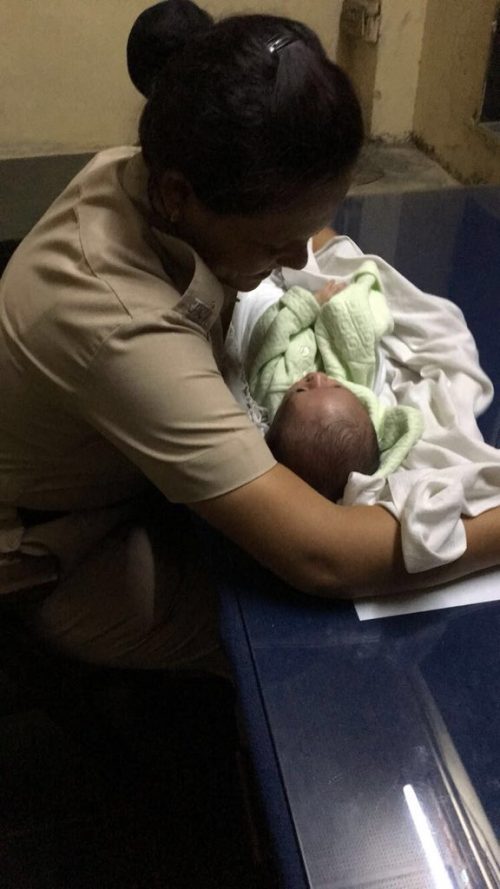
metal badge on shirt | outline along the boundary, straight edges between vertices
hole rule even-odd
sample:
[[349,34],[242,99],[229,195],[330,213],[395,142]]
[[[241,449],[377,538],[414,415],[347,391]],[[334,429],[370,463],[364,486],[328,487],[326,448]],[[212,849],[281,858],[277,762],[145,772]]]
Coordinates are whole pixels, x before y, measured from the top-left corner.
[[203,301],[198,297],[187,292],[181,300],[175,305],[174,310],[202,328],[207,334],[214,323],[217,314],[217,309],[215,300],[208,302]]

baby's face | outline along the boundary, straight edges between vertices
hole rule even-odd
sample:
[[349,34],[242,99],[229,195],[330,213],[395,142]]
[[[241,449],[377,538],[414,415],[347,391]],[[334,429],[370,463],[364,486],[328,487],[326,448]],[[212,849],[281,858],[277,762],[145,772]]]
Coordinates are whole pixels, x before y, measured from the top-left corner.
[[313,372],[308,374],[299,381],[291,386],[285,395],[279,409],[278,414],[286,409],[287,416],[293,414],[294,418],[303,422],[312,423],[331,418],[336,414],[340,413],[360,423],[367,423],[367,413],[364,407],[356,396],[337,381],[320,372]]

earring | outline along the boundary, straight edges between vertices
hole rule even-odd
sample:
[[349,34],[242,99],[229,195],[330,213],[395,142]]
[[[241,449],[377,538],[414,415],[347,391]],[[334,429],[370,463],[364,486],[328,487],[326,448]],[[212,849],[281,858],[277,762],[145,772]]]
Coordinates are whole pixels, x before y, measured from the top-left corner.
[[179,210],[174,210],[170,215],[170,222],[173,226],[174,225],[178,222],[180,215],[180,214]]

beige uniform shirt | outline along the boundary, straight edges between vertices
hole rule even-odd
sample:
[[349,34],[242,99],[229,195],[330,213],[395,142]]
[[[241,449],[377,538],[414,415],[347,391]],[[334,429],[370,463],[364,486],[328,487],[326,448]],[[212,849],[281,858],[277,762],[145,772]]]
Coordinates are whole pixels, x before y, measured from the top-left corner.
[[126,147],[102,152],[74,179],[20,246],[0,282],[0,552],[14,548],[17,538],[9,521],[14,506],[67,511],[104,506],[139,493],[149,478],[171,501],[187,503],[216,497],[249,482],[271,468],[275,462],[261,436],[227,389],[216,361],[223,343],[219,316],[225,291],[189,245],[159,232],[151,224],[147,193],[147,175],[139,149]]

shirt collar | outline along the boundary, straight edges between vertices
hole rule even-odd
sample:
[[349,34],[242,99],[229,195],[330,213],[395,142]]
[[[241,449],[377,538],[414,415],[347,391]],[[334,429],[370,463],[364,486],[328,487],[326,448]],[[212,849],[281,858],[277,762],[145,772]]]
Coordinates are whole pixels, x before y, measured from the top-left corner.
[[142,153],[139,149],[130,159],[126,166],[123,179],[124,190],[149,225],[154,239],[153,247],[160,257],[166,272],[181,295],[179,302],[174,306],[175,310],[201,327],[208,333],[220,315],[224,304],[225,291],[223,286],[196,252],[188,243],[163,231],[158,226],[158,219],[151,207],[148,194],[149,173],[143,159]]
[[157,242],[163,250],[167,271],[182,295],[179,301],[174,307],[175,311],[185,316],[208,332],[219,317],[223,307],[225,293],[222,285],[199,256],[190,245],[180,239],[167,234],[153,227],[153,233]]

